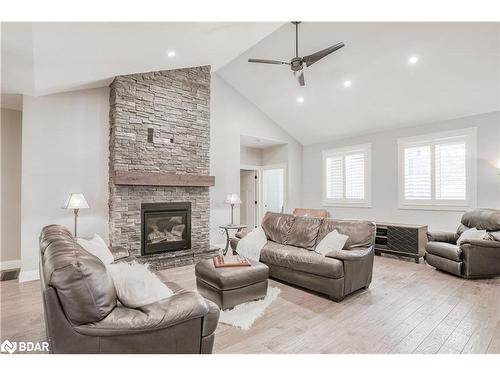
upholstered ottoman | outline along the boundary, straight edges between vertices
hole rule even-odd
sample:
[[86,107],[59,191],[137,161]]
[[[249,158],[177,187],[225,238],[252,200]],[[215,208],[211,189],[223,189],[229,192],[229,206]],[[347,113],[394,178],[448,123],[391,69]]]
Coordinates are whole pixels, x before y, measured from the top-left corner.
[[226,309],[231,308],[239,304],[263,298],[266,296],[268,283],[269,270],[266,265],[255,261],[250,261],[251,266],[216,268],[211,258],[197,263],[195,267],[196,282],[198,291],[201,295],[217,304],[222,309]]

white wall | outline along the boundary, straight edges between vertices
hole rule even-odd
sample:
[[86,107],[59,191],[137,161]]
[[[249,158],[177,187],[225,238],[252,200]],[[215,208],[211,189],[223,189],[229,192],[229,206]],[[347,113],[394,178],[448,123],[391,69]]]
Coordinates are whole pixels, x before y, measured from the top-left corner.
[[20,249],[21,229],[21,149],[22,127],[22,115],[21,111],[2,108],[1,113],[1,219],[0,262],[0,269],[16,268],[20,266],[21,251]]
[[80,211],[79,222],[79,235],[83,237],[98,233],[106,240],[108,239],[108,175],[109,115],[109,88],[101,88],[37,97],[25,96],[23,102],[22,195],[22,210],[21,248],[22,264],[20,282],[38,277],[38,237],[43,226],[53,223],[62,224],[73,230],[73,213],[61,208],[68,194],[72,192],[80,192],[84,194],[91,208]]
[[[217,226],[227,223],[230,219],[230,208],[223,202],[228,193],[238,193],[240,189],[240,134],[279,141],[287,143],[288,207],[297,207],[302,205],[302,145],[293,138],[255,106],[234,89],[217,74],[212,74],[211,117],[211,174],[215,176],[215,187],[211,188],[211,212],[210,219],[212,243],[220,243],[224,241]],[[240,217],[237,209],[235,215],[236,221]]]
[[322,158],[321,151],[325,149],[367,143],[372,143],[372,208],[359,208],[329,207],[333,218],[353,218],[416,224],[427,224],[431,230],[455,230],[459,223],[462,212],[444,211],[408,210],[398,209],[397,138],[469,127],[477,127],[478,154],[477,169],[477,207],[500,208],[500,180],[499,171],[491,163],[500,157],[500,112],[494,112],[480,115],[412,127],[396,129],[352,138],[305,146],[303,151],[304,159],[303,165],[304,177],[304,207],[317,208],[322,207]]
[[288,145],[279,145],[275,146],[269,147],[262,150],[262,165],[271,165],[287,163],[288,153]]
[[240,162],[242,165],[257,166],[261,166],[262,164],[262,158],[263,150],[259,148],[250,147],[246,146],[241,146],[240,151]]

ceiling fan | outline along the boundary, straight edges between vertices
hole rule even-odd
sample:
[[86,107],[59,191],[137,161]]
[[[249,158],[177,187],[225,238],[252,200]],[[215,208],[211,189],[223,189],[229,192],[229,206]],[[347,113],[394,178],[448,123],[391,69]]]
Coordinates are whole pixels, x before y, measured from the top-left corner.
[[291,23],[295,25],[295,50],[296,54],[294,58],[292,58],[290,62],[286,62],[274,60],[258,59],[249,59],[248,62],[254,63],[277,64],[281,65],[284,64],[289,65],[294,75],[298,80],[300,86],[304,86],[305,84],[303,68],[304,68],[304,64],[308,67],[321,59],[343,47],[344,47],[344,43],[340,42],[332,46],[307,56],[301,57],[298,56],[298,25],[302,22],[298,21],[294,21]]

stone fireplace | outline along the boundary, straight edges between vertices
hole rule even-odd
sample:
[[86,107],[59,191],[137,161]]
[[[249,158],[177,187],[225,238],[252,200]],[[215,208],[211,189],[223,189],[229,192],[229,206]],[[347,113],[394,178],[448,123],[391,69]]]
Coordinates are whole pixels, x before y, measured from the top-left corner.
[[201,259],[212,257],[216,251],[209,246],[209,186],[213,185],[213,177],[209,177],[210,117],[210,66],[136,74],[116,77],[110,86],[110,160],[109,201],[110,245],[122,246],[138,257],[139,261],[149,263],[154,270],[194,263]]

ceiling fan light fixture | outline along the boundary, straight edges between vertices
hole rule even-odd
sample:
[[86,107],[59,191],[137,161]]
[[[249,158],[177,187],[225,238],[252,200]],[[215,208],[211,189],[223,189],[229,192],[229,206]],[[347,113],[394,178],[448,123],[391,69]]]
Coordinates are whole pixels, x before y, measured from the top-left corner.
[[345,46],[344,43],[340,42],[324,49],[303,57],[299,56],[299,32],[298,27],[301,22],[299,21],[293,21],[292,23],[295,28],[295,56],[288,62],[278,60],[260,59],[248,59],[248,62],[253,63],[257,63],[281,65],[289,65],[291,70],[297,79],[300,86],[305,86],[304,71],[303,72],[304,67],[309,67],[332,53]]

